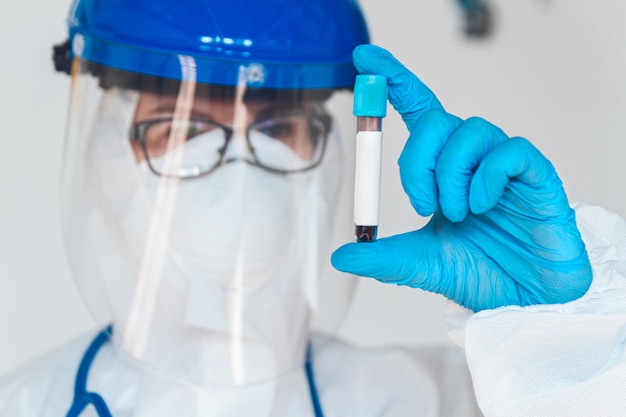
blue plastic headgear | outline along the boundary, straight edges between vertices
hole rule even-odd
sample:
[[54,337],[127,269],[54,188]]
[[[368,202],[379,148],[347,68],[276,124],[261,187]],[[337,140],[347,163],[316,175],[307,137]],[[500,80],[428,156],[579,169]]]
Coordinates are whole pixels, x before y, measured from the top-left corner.
[[369,42],[369,36],[363,16],[356,0],[255,0],[75,0],[69,14],[70,58],[78,56],[96,64],[131,72],[174,79],[183,78],[181,62],[185,60],[195,66],[198,82],[225,85],[236,85],[243,68],[248,75],[248,85],[265,88],[307,89],[351,87],[357,73],[352,62],[352,51],[357,45]]

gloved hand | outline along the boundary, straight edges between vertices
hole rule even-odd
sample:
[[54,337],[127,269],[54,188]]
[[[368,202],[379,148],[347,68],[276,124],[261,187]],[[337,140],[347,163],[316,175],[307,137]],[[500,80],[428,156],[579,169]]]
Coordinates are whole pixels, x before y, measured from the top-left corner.
[[508,138],[502,130],[480,118],[461,119],[447,113],[432,92],[414,75],[385,50],[371,45],[363,45],[354,50],[354,63],[361,73],[385,75],[388,79],[389,101],[402,117],[411,134],[399,159],[400,174],[403,187],[417,213],[423,216],[433,215],[429,223],[422,229],[368,243],[350,243],[336,250],[332,257],[333,266],[342,271],[378,279],[383,282],[414,287],[441,294],[461,305],[474,311],[509,305],[523,305],[567,302],[583,296],[591,282],[591,269],[585,248],[575,222],[575,213],[569,206],[565,192],[552,164],[528,141],[520,137]]

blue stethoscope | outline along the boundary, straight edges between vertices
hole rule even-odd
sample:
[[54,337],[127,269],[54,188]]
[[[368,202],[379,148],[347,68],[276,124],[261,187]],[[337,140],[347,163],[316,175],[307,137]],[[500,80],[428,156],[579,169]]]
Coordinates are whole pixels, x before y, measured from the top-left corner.
[[[104,400],[99,394],[87,391],[87,381],[89,372],[92,364],[97,354],[104,344],[109,341],[112,333],[112,325],[99,332],[87,349],[82,359],[78,369],[75,381],[73,403],[65,417],[78,417],[88,405],[92,405],[95,409],[99,417],[113,417]],[[311,357],[311,347],[309,343],[306,357],[305,366],[305,370],[308,382],[312,404],[314,409],[315,417],[323,417],[323,414],[316,387],[314,380]]]

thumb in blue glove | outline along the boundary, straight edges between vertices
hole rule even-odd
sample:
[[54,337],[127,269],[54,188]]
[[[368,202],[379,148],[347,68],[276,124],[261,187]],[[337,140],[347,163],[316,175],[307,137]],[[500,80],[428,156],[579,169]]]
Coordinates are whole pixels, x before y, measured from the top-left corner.
[[565,193],[553,166],[530,142],[520,137],[508,138],[502,130],[480,118],[461,119],[447,113],[435,96],[420,80],[385,50],[372,45],[356,47],[353,57],[356,67],[362,73],[382,75],[388,78],[389,100],[402,117],[411,134],[399,159],[400,174],[403,187],[417,213],[423,216],[433,215],[430,222],[422,229],[368,243],[350,243],[336,250],[331,260],[337,270],[378,279],[383,282],[414,287],[440,294],[474,311],[509,305],[523,305],[567,302],[584,295],[591,282],[591,269],[586,251]]

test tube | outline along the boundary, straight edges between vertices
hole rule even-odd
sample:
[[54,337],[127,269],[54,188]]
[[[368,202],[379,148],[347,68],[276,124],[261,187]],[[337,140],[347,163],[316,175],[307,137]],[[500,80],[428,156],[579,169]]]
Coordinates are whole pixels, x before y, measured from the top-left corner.
[[382,151],[382,118],[386,116],[387,86],[387,77],[376,75],[357,75],[355,84],[353,113],[357,118],[356,152],[354,203],[354,213],[355,233],[357,242],[374,242],[377,237],[379,218],[381,173]]

